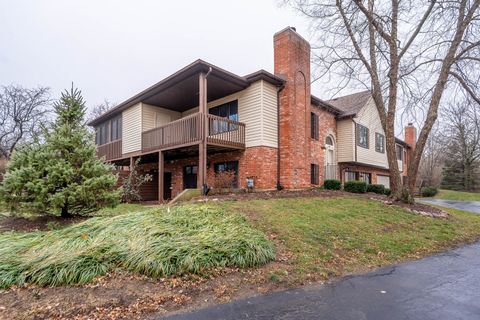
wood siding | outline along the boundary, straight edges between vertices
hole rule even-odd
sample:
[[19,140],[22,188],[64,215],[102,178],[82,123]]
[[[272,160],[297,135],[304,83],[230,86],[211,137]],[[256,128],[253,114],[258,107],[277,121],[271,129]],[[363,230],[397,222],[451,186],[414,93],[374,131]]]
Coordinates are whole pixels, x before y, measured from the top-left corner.
[[350,162],[355,161],[355,133],[354,124],[351,119],[346,119],[337,121],[337,162]]
[[368,149],[358,146],[357,147],[357,162],[364,163],[381,167],[388,168],[388,163],[386,151],[383,153],[377,152],[375,149],[375,133],[379,133],[385,136],[380,120],[378,112],[374,103],[373,99],[371,98],[354,119],[356,123],[360,124],[368,128],[369,132],[368,143],[369,147]]
[[142,105],[143,104],[139,103],[123,111],[122,116],[122,151],[125,155],[125,153],[136,152],[141,150],[142,128]]
[[181,118],[182,114],[178,112],[170,110],[164,108],[142,103],[142,131],[146,131],[152,129],[156,127],[165,125],[170,122]]

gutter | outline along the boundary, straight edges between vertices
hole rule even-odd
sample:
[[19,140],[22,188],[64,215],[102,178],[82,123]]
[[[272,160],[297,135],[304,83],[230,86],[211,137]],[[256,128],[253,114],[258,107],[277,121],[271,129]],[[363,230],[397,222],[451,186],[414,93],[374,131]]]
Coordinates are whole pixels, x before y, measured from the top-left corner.
[[285,87],[285,83],[278,88],[277,93],[277,190],[279,190],[283,189],[280,179],[280,163],[281,159],[280,150],[280,93]]

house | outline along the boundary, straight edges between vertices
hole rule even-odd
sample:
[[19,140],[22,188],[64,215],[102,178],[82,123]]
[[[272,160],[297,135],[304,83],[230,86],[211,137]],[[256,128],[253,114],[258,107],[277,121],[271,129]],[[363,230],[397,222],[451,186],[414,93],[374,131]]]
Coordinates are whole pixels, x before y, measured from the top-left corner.
[[[207,175],[227,170],[235,172],[235,186],[246,189],[248,178],[256,189],[271,189],[280,188],[297,189],[321,185],[325,179],[337,178],[343,181],[358,179],[371,183],[381,183],[389,186],[389,174],[385,151],[385,140],[376,109],[369,92],[362,92],[328,101],[324,101],[311,94],[310,77],[310,44],[289,26],[274,35],[274,74],[261,70],[245,76],[240,76],[201,60],[196,61],[120,104],[88,124],[95,128],[98,155],[115,164],[121,173],[128,172],[136,158],[140,157],[142,171],[151,173],[155,178],[141,189],[144,200],[168,200],[187,188],[200,188],[206,184]],[[410,125],[405,129],[406,141],[397,140],[399,168],[405,172],[410,152],[415,144],[415,128]]]

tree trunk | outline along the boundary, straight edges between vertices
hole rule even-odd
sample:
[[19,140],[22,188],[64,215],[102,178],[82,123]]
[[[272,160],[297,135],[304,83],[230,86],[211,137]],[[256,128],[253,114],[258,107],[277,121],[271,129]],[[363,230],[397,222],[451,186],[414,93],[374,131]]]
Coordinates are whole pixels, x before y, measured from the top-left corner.
[[64,203],[66,204],[62,207],[61,213],[61,217],[64,218],[70,218],[72,217],[68,210],[68,203]]

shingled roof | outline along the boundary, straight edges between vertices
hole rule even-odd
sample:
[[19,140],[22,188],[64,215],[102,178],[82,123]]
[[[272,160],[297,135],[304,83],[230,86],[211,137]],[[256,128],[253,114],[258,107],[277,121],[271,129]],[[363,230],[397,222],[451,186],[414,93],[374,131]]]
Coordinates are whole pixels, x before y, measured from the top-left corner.
[[364,91],[340,97],[330,100],[325,102],[329,104],[338,109],[342,111],[340,118],[347,117],[351,117],[356,115],[365,105],[371,97],[371,91]]

